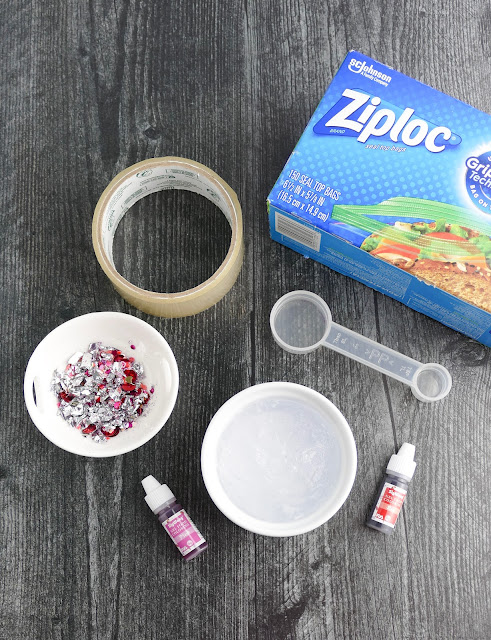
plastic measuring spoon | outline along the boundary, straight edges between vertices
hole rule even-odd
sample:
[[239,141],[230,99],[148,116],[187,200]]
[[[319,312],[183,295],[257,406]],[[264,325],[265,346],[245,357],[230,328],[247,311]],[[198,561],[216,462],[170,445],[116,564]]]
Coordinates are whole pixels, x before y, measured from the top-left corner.
[[281,297],[275,304],[270,315],[270,324],[274,339],[283,349],[291,353],[301,354],[310,352],[322,346],[332,349],[409,385],[413,393],[420,401],[431,402],[443,399],[450,391],[452,384],[451,375],[445,367],[435,363],[423,364],[413,359],[333,322],[329,308],[324,300],[312,292],[300,290],[291,292]]

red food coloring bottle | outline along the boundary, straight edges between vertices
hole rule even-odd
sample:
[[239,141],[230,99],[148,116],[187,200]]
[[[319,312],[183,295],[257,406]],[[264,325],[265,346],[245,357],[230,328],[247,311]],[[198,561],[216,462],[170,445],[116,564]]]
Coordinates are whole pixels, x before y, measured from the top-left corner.
[[146,493],[145,500],[173,541],[179,550],[185,561],[189,561],[195,558],[208,548],[208,544],[180,504],[178,504],[174,495],[166,484],[162,485],[152,476],[150,475],[141,481]]
[[386,469],[386,474],[377,493],[377,497],[366,522],[367,526],[388,535],[392,534],[407,493],[408,486],[413,476],[416,465],[414,458],[415,446],[404,442],[397,454],[392,455]]

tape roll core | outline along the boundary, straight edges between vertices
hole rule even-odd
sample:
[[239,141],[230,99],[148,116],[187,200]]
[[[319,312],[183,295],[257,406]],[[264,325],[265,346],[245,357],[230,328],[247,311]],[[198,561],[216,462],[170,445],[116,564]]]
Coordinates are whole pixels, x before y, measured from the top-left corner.
[[[132,305],[149,314],[162,317],[182,317],[196,314],[216,304],[233,286],[241,269],[244,252],[242,214],[240,205],[235,193],[224,180],[209,168],[195,161],[177,157],[163,157],[145,160],[129,167],[117,175],[103,192],[95,208],[92,227],[92,240],[98,262],[120,295]],[[198,193],[212,202],[223,212],[229,223],[232,231],[230,247],[224,261],[211,277],[196,287],[178,293],[157,293],[137,287],[121,276],[115,268],[112,249],[115,232],[120,221],[130,207],[144,197],[152,193],[170,189],[181,189]]]

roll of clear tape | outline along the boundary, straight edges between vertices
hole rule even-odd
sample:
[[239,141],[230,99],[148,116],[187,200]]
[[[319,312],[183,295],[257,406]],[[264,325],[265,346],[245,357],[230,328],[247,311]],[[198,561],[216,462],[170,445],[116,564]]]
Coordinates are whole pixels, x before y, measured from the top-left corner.
[[[244,250],[242,215],[240,204],[235,193],[224,180],[209,168],[195,161],[177,157],[163,157],[145,160],[129,167],[117,175],[103,192],[96,206],[93,219],[92,232],[93,245],[98,262],[120,295],[132,305],[149,314],[162,317],[182,317],[196,314],[216,304],[231,288],[235,282],[242,266]],[[137,287],[121,276],[115,267],[113,256],[113,241],[118,224],[131,206],[144,197],[152,193],[171,189],[182,189],[200,194],[215,204],[225,216],[231,227],[231,243],[224,261],[211,277],[196,287],[178,293],[158,293]]]

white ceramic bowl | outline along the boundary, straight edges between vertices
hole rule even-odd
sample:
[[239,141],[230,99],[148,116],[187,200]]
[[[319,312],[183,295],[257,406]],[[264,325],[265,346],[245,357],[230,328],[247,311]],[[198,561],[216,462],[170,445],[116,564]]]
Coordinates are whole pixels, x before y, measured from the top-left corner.
[[[98,312],[77,317],[57,327],[42,340],[31,356],[26,369],[24,381],[24,393],[27,409],[36,427],[53,443],[59,447],[75,454],[91,457],[109,457],[119,455],[138,448],[158,433],[170,416],[176,401],[179,383],[179,374],[174,354],[166,341],[158,331],[142,320],[127,314],[112,312]],[[144,381],[149,387],[154,385],[155,391],[143,414],[136,420],[133,428],[121,432],[115,437],[104,443],[97,443],[69,425],[58,413],[57,399],[51,388],[51,381],[55,370],[64,368],[69,358],[77,351],[85,351],[90,343],[98,341],[121,350],[125,355],[133,357],[144,366]]]
[[290,536],[308,532],[328,521],[341,507],[349,495],[356,474],[357,456],[353,435],[343,415],[328,399],[310,388],[287,382],[272,382],[251,387],[239,393],[226,402],[213,417],[204,438],[201,457],[202,475],[209,494],[216,505],[231,521],[252,532],[270,536]]

